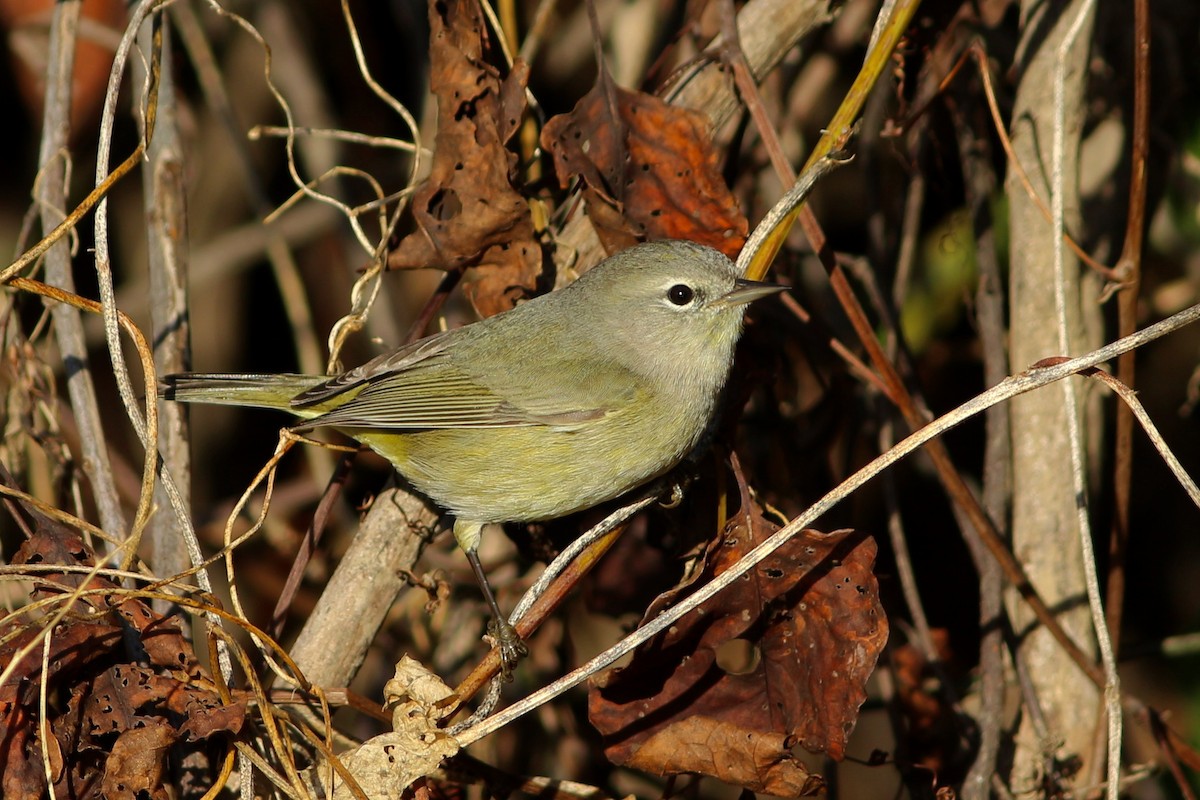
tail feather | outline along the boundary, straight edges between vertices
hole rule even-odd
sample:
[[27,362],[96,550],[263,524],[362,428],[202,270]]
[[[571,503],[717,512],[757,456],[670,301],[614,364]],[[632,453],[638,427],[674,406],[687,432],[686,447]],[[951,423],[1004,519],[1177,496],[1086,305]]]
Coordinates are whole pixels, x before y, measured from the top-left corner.
[[291,406],[291,401],[295,396],[324,382],[328,378],[298,374],[230,374],[208,373],[180,373],[164,376],[160,383],[158,393],[161,398],[177,402],[214,404],[268,408],[285,410],[302,417],[311,417],[322,412],[321,407],[296,409]]

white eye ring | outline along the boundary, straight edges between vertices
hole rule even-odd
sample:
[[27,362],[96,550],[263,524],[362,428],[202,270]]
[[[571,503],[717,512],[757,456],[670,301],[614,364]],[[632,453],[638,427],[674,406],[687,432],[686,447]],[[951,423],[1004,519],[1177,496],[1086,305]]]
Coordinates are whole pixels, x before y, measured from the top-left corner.
[[667,297],[670,302],[677,306],[685,306],[692,302],[695,296],[695,292],[690,286],[680,283],[671,286],[667,291]]

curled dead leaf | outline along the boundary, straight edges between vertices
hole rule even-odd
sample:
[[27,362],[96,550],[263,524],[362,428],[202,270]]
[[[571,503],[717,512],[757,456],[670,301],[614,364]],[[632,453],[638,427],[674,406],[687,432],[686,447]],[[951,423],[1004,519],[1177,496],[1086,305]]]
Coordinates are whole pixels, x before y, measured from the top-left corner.
[[735,258],[745,240],[749,225],[723,178],[704,116],[688,109],[674,107],[649,94],[624,90],[600,80],[570,113],[554,117],[545,124],[540,141],[552,155],[559,182],[564,188],[578,176],[585,185],[583,194],[588,213],[607,252],[611,254],[644,239],[680,238],[707,244]]
[[427,721],[428,725],[434,725],[446,714],[446,708],[440,702],[453,695],[453,690],[439,677],[415,659],[404,655],[396,665],[394,676],[384,687],[384,708],[393,711],[393,729],[402,729],[412,718],[419,717]]
[[[827,534],[806,529],[744,577],[636,651],[628,667],[611,671],[589,695],[589,717],[604,736],[606,753],[613,762],[664,775],[699,771],[753,791],[788,796],[817,792],[822,783],[788,752],[796,745],[840,759],[866,693],[864,688],[887,636],[887,623],[879,602],[877,584],[871,571],[876,549],[871,538],[847,529]],[[727,569],[779,527],[768,521],[743,484],[741,512],[729,521],[722,536],[709,546],[703,567],[694,579],[659,598],[646,613],[647,620]],[[725,658],[731,642],[750,647],[752,658],[744,665],[732,666]]]
[[[414,781],[437,770],[444,759],[457,753],[460,748],[457,741],[436,725],[445,711],[437,704],[453,692],[435,675],[414,659],[405,655],[396,666],[395,676],[385,686],[385,706],[392,710],[395,731],[371,738],[359,746],[339,756],[340,761],[358,786],[368,797],[399,800]],[[305,772],[305,778],[321,796],[339,800],[355,797],[346,779],[327,762],[321,762]]]
[[163,778],[168,750],[177,738],[177,734],[167,723],[150,721],[137,728],[127,730],[118,737],[106,762],[101,792],[109,800],[168,800],[169,796]]
[[528,66],[519,60],[504,80],[484,59],[483,33],[486,29],[478,4],[467,0],[433,0],[429,3],[431,88],[438,98],[438,127],[430,176],[414,193],[411,208],[417,230],[405,237],[387,259],[390,269],[434,267],[449,270],[473,267],[466,294],[482,317],[506,310],[533,291],[542,268],[542,252],[536,237],[528,203],[516,188],[518,159],[506,146],[524,114]]

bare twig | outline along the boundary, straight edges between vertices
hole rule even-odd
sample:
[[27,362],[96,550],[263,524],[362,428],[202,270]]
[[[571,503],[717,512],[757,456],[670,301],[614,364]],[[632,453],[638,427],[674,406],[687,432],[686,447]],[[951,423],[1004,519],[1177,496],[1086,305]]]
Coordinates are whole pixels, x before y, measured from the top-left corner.
[[[375,147],[392,149],[415,154],[419,145],[392,137],[373,136],[357,132],[338,129],[315,128],[306,126],[297,126],[291,129],[285,127],[268,125],[256,125],[247,132],[247,138],[251,141],[256,141],[263,136],[285,138],[289,135],[326,139]],[[432,153],[421,147],[422,158],[429,158]]]
[[[73,412],[80,428],[81,465],[91,487],[102,527],[119,540],[125,535],[127,527],[109,461],[106,436],[101,421],[79,311],[67,304],[53,303],[51,308],[57,342],[66,370],[66,382]],[[77,27],[81,8],[79,0],[54,5],[49,42],[50,55],[43,122],[43,136],[39,152],[39,179],[36,191],[43,231],[51,231],[64,220],[70,124],[71,90]],[[47,282],[74,293],[70,244],[64,240],[46,250],[45,270]]]
[[[517,604],[509,620],[523,638],[528,637],[564,599],[567,592],[582,579],[617,540],[627,521],[635,514],[652,504],[662,493],[662,486],[657,483],[640,493],[637,499],[616,510],[575,540],[551,562]],[[487,656],[454,691],[456,705],[465,702],[488,680],[499,672],[501,661],[498,649],[493,648]],[[450,731],[464,730],[476,721],[474,717]],[[488,709],[481,714],[477,711],[476,716],[485,716],[490,713]]]
[[[970,88],[958,94],[964,107],[956,125],[968,206],[975,235],[975,256],[979,274],[975,298],[976,317],[983,356],[984,386],[999,383],[1009,371],[1006,340],[1003,280],[996,252],[990,205],[996,184],[987,137],[982,136],[972,123],[978,105]],[[997,562],[991,558],[976,537],[967,536],[966,540],[980,580],[980,639],[979,674],[978,749],[961,791],[965,800],[987,800],[1000,749],[1005,693],[1002,589],[1004,580]],[[989,517],[997,523],[998,531],[1007,539],[1008,508],[1011,501],[1011,459],[1008,409],[997,406],[985,412],[986,434],[983,471],[982,503]]]
[[[1148,0],[1133,0],[1134,21],[1134,89],[1131,138],[1129,202],[1123,247],[1114,271],[1121,285],[1117,300],[1118,312],[1118,336],[1126,336],[1135,329],[1139,296],[1143,237],[1146,221],[1146,179],[1149,147],[1151,43]],[[1118,404],[1115,414],[1112,521],[1109,540],[1106,591],[1107,628],[1114,652],[1120,652],[1121,625],[1125,592],[1125,561],[1129,535],[1131,485],[1133,466],[1133,414],[1130,405]],[[1117,379],[1132,390],[1136,385],[1136,358],[1133,352],[1120,356],[1117,363]]]
[[[154,30],[165,22],[159,14],[143,22],[141,50],[152,54],[156,35],[163,36],[162,71],[159,80],[156,134],[147,147],[147,159],[143,174],[143,206],[147,225],[148,282],[155,363],[160,374],[180,372],[190,368],[190,330],[187,307],[188,230],[184,159],[179,135],[169,29]],[[159,410],[162,417],[157,444],[164,466],[177,484],[184,508],[190,508],[191,469],[186,416],[182,405],[163,403]],[[160,514],[151,519],[148,529],[153,555],[153,566],[159,575],[168,576],[183,572],[189,565],[187,537],[196,537],[191,524],[170,514]],[[155,489],[159,506],[167,507],[171,502],[162,484]],[[190,549],[196,553],[200,546],[193,541]]]
[[[120,315],[115,302],[115,293],[109,251],[107,201],[97,204],[94,219],[95,263],[106,342],[115,379],[127,416],[145,451],[145,460],[142,479],[142,499],[130,530],[130,537],[135,543],[125,558],[132,559],[149,515],[157,467],[158,419],[157,404],[152,397],[146,400],[144,413],[139,408],[140,402],[131,380],[120,342]],[[117,101],[126,63],[143,21],[161,5],[162,0],[141,0],[131,14],[130,21],[115,55],[106,92],[98,142],[95,183],[98,188],[109,181],[108,166]],[[158,81],[161,65],[161,28],[154,37],[145,95],[144,148],[152,141],[156,122]],[[188,517],[182,498],[171,480],[164,478],[163,485],[182,520]],[[144,364],[144,386],[155,386],[157,381],[152,359],[148,366]]]
[[1135,390],[1107,372],[1097,368],[1080,374],[1098,379],[1118,394],[1125,406],[1129,408],[1131,416],[1140,424],[1163,461],[1194,504],[1200,507],[1200,489],[1169,447],[1143,406],[1138,399]]
[[[1120,703],[1120,686],[1115,656],[1106,624],[1087,506],[1087,482],[1084,465],[1084,454],[1074,382],[1068,380],[1061,383],[1065,408],[1080,549],[1089,607],[1105,676],[1103,690],[1108,722],[1108,741],[1106,795],[1110,800],[1118,800],[1120,786],[1120,754],[1122,723]],[[1055,243],[1054,265],[1055,281],[1055,307],[1058,326],[1058,349],[1065,354],[1070,352],[1067,309],[1067,287],[1076,283],[1067,281],[1063,239],[1065,228],[1065,151],[1067,134],[1066,111],[1067,66],[1082,61],[1071,52],[1078,48],[1080,35],[1090,24],[1095,4],[1093,0],[1085,0],[1058,47],[1055,74],[1054,132],[1052,150],[1052,206]]]

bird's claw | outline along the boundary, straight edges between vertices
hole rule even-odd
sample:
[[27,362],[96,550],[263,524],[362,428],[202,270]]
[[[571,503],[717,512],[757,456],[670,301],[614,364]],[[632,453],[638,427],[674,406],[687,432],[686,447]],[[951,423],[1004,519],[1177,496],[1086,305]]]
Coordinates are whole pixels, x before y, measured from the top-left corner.
[[682,502],[684,498],[684,481],[677,481],[671,483],[668,488],[668,492],[663,495],[658,501],[661,508],[669,510],[678,507]]
[[513,670],[521,659],[528,654],[528,649],[515,628],[505,620],[494,620],[488,624],[488,634],[494,641],[499,650],[501,663],[501,675],[506,682],[511,682],[513,678]]

